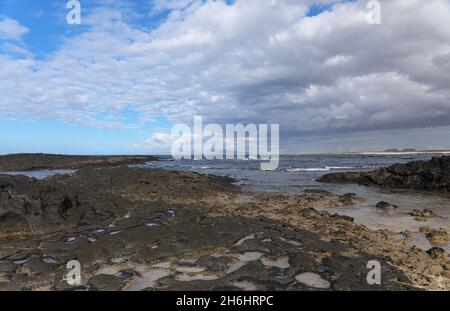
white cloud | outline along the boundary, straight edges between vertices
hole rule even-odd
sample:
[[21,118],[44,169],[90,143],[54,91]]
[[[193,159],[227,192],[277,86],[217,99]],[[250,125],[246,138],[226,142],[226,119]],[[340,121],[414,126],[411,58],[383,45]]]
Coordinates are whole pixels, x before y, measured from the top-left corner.
[[160,144],[164,144],[165,145],[172,140],[171,136],[169,133],[163,132],[155,132],[153,133],[152,133],[151,137],[146,140],[146,143],[149,144],[154,144],[155,142]]
[[15,20],[9,18],[5,18],[1,20],[0,21],[0,39],[7,40],[11,39],[16,40],[20,40],[24,34],[26,34],[29,30],[29,29],[21,25]]
[[[16,60],[0,56],[0,114],[4,116],[25,116],[39,118],[52,118],[67,122],[109,127],[126,126],[121,114],[126,107],[141,112],[141,123],[165,113],[172,122],[191,122],[194,114],[202,114],[207,122],[232,123],[241,121],[256,123],[265,122],[280,123],[283,135],[327,134],[446,125],[450,125],[450,27],[443,27],[450,22],[450,4],[444,0],[402,0],[382,1],[382,25],[369,25],[366,20],[366,1],[348,2],[335,5],[332,10],[313,17],[305,16],[312,1],[282,0],[237,0],[234,5],[227,5],[220,1],[192,2],[158,1],[159,9],[173,9],[164,23],[151,32],[126,24],[119,11],[102,8],[83,19],[91,27],[89,31],[66,40],[57,51],[44,60],[26,59]],[[106,113],[108,118],[98,118]]]
[[171,134],[163,131],[156,131],[151,134],[142,144],[138,143],[135,146],[136,149],[143,150],[148,150],[150,149],[153,153],[158,154],[169,154],[170,150],[173,140]]

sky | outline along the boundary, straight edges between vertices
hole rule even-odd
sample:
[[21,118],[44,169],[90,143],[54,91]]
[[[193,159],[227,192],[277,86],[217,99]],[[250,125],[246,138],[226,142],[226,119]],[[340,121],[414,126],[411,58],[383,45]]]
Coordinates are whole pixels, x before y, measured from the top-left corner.
[[80,154],[167,154],[170,150],[170,132],[173,125],[180,123],[192,124],[194,115],[201,115],[205,123],[280,124],[280,146],[283,153],[311,153],[376,150],[392,148],[450,148],[450,0],[381,0],[381,24],[368,24],[368,0],[215,0],[81,0],[81,25],[67,24],[67,0],[0,0],[0,153],[40,152]]

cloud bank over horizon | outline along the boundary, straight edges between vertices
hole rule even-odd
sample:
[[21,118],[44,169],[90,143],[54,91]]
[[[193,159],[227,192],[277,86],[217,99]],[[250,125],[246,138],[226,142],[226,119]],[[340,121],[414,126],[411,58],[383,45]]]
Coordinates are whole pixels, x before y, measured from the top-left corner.
[[[380,25],[370,25],[366,19],[368,13],[366,0],[348,1],[243,0],[229,1],[150,1],[144,8],[123,1],[96,1],[82,9],[82,26],[60,25],[68,29],[56,36],[54,47],[43,53],[33,47],[32,40],[36,29],[0,11],[0,118],[14,122],[41,122],[50,120],[64,124],[105,129],[146,131],[149,125],[163,119],[168,121],[153,127],[148,136],[129,144],[139,151],[162,152],[167,149],[162,139],[172,123],[192,123],[194,115],[202,115],[206,123],[280,123],[282,150],[289,152],[388,147],[402,144],[414,147],[450,147],[450,47],[450,2],[445,0],[382,0],[382,21]],[[65,20],[64,0],[52,12],[61,25]]]

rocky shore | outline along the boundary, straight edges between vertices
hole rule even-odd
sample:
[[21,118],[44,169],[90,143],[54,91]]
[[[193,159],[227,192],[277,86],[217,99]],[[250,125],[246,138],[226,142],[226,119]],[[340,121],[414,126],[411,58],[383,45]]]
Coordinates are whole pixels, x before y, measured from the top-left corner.
[[398,164],[368,172],[345,172],[326,174],[319,179],[320,182],[329,183],[356,183],[369,186],[375,186],[396,189],[409,189],[430,191],[443,192],[450,192],[450,156],[443,156],[441,157],[435,157],[428,161],[415,161],[404,164]]
[[[450,290],[450,260],[448,254],[438,247],[425,251],[409,246],[394,233],[386,230],[374,231],[354,223],[353,218],[317,211],[322,206],[335,207],[350,206],[364,200],[353,194],[337,195],[322,190],[311,190],[295,195],[244,192],[228,178],[194,173],[122,166],[107,168],[83,168],[70,175],[58,175],[39,180],[22,176],[0,175],[0,290],[285,290]],[[66,263],[77,259],[81,265],[82,283],[78,286],[70,286],[64,279],[67,273]],[[382,268],[382,285],[369,285],[366,279],[368,261],[378,260]],[[444,239],[435,232],[430,231],[435,239]]]
[[9,155],[4,155],[0,156],[0,172],[15,171],[29,171],[47,169],[53,170],[58,169],[77,169],[91,167],[95,168],[104,167],[109,167],[123,165],[138,164],[157,160],[157,158],[152,156],[81,156],[65,155],[43,154],[13,154]]

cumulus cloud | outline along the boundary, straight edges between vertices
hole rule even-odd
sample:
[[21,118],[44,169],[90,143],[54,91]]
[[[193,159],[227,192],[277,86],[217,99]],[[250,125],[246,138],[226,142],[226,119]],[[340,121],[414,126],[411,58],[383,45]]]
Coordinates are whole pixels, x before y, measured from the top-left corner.
[[4,18],[0,20],[0,39],[5,40],[13,39],[14,40],[20,40],[24,34],[26,34],[29,30],[29,29],[21,25],[15,20],[8,18]]
[[[264,122],[279,123],[286,138],[307,134],[333,135],[343,133],[450,125],[450,26],[450,3],[444,0],[402,0],[382,1],[382,25],[369,25],[366,20],[367,10],[365,0],[355,2],[279,0],[237,0],[231,6],[222,1],[162,1],[156,1],[154,9],[171,11],[165,21],[151,31],[128,24],[118,10],[103,8],[91,11],[82,21],[91,27],[76,37],[67,38],[56,51],[41,61],[30,56],[22,60],[0,55],[0,115],[58,119],[65,122],[104,127],[127,126],[122,113],[128,108],[140,113],[141,125],[163,114],[175,123],[192,121],[194,114],[203,115],[206,122],[228,123],[243,122],[259,123]],[[307,14],[312,3],[333,4],[332,8],[315,16]],[[24,34],[26,29],[19,31],[0,31],[16,38]]]

